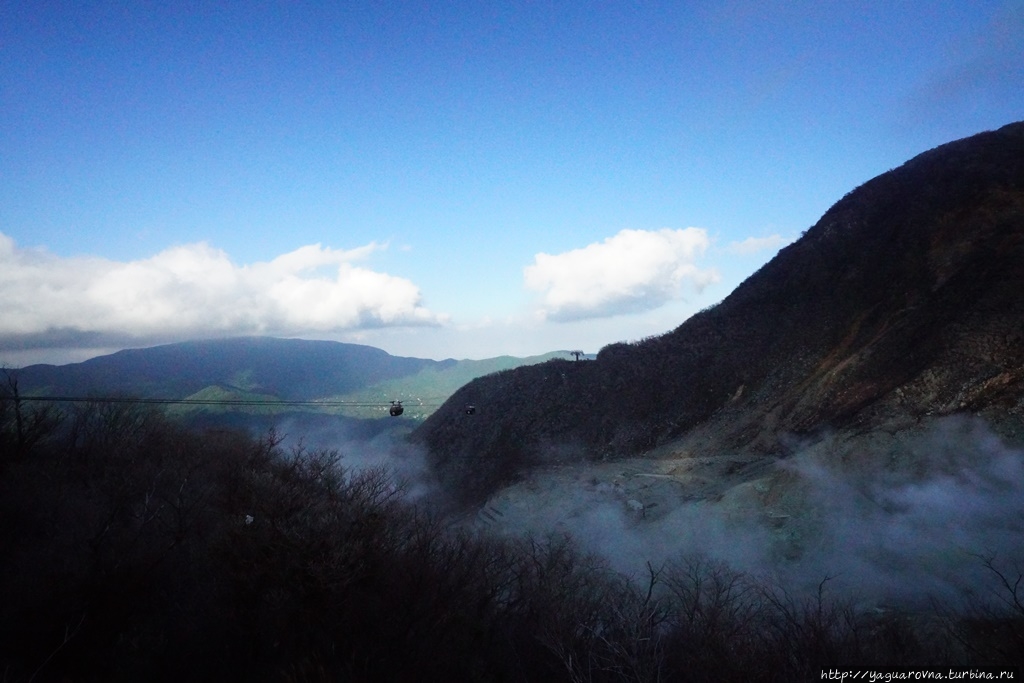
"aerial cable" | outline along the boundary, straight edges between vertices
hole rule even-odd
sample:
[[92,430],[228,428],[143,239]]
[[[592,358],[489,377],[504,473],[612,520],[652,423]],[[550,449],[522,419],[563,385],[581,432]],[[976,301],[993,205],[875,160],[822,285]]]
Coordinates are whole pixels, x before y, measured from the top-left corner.
[[[160,398],[48,396],[12,396],[8,397],[0,397],[18,401],[61,402],[125,403],[134,404],[234,406],[254,406],[275,407],[286,406],[309,407],[377,407],[386,408],[395,403],[321,400],[288,400],[276,399],[268,400],[246,399],[184,399]],[[411,399],[417,407],[437,407],[439,403],[427,403]],[[409,398],[401,402],[410,402]]]

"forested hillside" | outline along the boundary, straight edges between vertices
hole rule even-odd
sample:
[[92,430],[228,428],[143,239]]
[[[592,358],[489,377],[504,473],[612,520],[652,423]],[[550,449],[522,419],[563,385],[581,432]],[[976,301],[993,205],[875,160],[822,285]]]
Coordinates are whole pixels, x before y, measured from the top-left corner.
[[[475,501],[527,465],[569,458],[620,457],[682,439],[705,452],[784,453],[788,440],[828,429],[900,428],[923,416],[968,411],[988,415],[1008,438],[1021,438],[1024,385],[1024,123],[1016,123],[933,149],[857,188],[835,204],[802,238],[782,251],[718,305],[695,315],[671,332],[633,344],[619,343],[603,348],[594,362],[553,361],[476,380],[459,391],[419,429],[416,436],[429,447],[436,468],[453,493]],[[468,402],[479,407],[472,420],[461,409]]]

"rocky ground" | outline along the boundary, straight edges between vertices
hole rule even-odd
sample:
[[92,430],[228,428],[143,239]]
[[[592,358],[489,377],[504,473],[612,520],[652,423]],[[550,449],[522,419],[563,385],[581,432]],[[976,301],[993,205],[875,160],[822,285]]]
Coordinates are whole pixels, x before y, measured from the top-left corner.
[[774,459],[695,453],[682,443],[665,446],[643,457],[607,462],[575,464],[532,470],[521,481],[494,494],[463,522],[480,531],[504,536],[526,534],[571,534],[584,549],[604,557],[615,571],[644,576],[647,561],[658,567],[695,553],[710,556],[736,569],[811,590],[826,578],[839,591],[878,609],[897,601],[922,605],[938,599],[948,603],[995,598],[994,576],[980,562],[993,555],[1010,570],[1024,569],[1024,450],[978,419],[961,417],[937,419],[903,431],[835,434],[794,445],[791,455]]

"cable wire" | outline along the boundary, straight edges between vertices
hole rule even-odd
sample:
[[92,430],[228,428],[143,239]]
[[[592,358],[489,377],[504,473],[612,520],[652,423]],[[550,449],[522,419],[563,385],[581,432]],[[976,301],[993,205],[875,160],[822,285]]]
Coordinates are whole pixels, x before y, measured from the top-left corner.
[[248,399],[184,399],[162,398],[114,397],[35,396],[11,396],[7,400],[49,402],[84,402],[107,403],[199,405],[220,406],[254,406],[275,407],[286,406],[309,407],[389,407],[394,403],[410,404],[403,407],[438,407],[441,403],[425,403],[416,399],[403,399],[388,403],[372,402],[318,400]]

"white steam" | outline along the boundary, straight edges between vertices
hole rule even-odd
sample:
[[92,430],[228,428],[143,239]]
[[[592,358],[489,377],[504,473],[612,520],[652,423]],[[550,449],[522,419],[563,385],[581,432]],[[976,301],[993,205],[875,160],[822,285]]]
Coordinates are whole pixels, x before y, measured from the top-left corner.
[[811,592],[827,577],[830,592],[870,605],[926,606],[936,599],[945,605],[998,604],[1000,596],[994,573],[983,565],[986,558],[1015,577],[1024,569],[1024,451],[1008,447],[979,421],[948,419],[913,435],[874,437],[843,442],[824,440],[772,465],[754,466],[755,474],[735,479],[721,491],[692,495],[693,490],[663,475],[625,472],[642,466],[635,461],[534,474],[527,486],[494,496],[477,519],[496,533],[569,533],[588,551],[601,555],[619,572],[645,578],[647,561],[658,567],[696,554],[720,561],[734,569],[781,584],[796,593]]
[[370,420],[345,420],[329,415],[308,414],[301,416],[272,419],[267,426],[272,426],[282,439],[281,446],[287,450],[298,448],[336,451],[340,456],[339,466],[345,471],[353,474],[369,470],[380,470],[386,473],[390,480],[401,489],[406,500],[410,502],[422,501],[439,493],[437,482],[427,463],[424,447],[410,443],[406,437],[410,428],[405,423],[393,421],[389,418]]
[[[916,608],[938,603],[949,608],[999,606],[1007,596],[985,559],[1014,579],[1024,571],[1024,450],[1008,446],[979,420],[946,418],[916,432],[892,435],[879,433],[843,440],[836,437],[808,444],[792,456],[773,462],[728,457],[696,459],[745,465],[724,478],[709,475],[710,470],[692,469],[686,477],[657,474],[641,460],[570,465],[533,472],[524,482],[496,493],[478,512],[471,523],[483,532],[505,535],[564,533],[572,536],[584,550],[602,556],[613,570],[645,580],[648,562],[655,567],[670,566],[688,557],[702,556],[784,588],[793,595],[812,594],[825,578],[830,596],[852,599],[864,607],[888,605]],[[354,471],[379,466],[404,483],[411,500],[441,501],[440,491],[421,450],[405,442],[403,430],[387,428],[368,434],[327,418],[314,422],[304,419],[279,425],[293,446],[300,436],[307,447],[338,448],[342,466]]]

